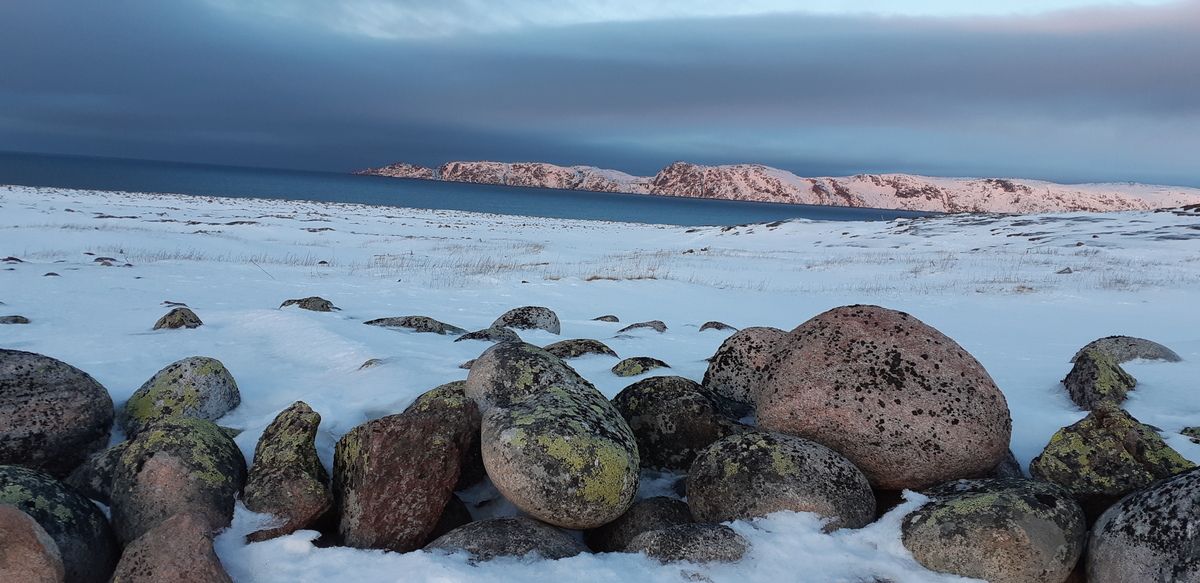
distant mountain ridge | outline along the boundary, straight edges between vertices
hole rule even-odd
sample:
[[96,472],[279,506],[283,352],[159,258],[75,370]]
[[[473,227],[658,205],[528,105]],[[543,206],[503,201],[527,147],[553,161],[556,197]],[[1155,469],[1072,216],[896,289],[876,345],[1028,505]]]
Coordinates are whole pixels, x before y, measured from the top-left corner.
[[1125,183],[1067,185],[1035,180],[988,178],[940,178],[906,174],[862,174],[846,177],[801,177],[784,170],[757,164],[708,166],[676,161],[652,176],[635,176],[619,171],[588,166],[562,166],[539,162],[453,161],[435,168],[403,163],[362,170],[355,174],[499,185],[766,202],[946,212],[1036,213],[1040,212],[1149,210],[1200,203],[1200,189]]

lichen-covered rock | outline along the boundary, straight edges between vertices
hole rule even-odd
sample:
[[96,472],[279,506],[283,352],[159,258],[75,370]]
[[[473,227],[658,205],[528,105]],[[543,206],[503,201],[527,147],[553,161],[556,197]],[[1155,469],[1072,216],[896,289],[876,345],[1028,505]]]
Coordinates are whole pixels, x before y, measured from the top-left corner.
[[628,377],[637,376],[659,368],[671,368],[668,364],[658,359],[644,356],[632,357],[622,360],[612,367],[611,371],[616,375],[622,377]]
[[699,331],[702,332],[708,330],[716,330],[720,331],[733,330],[737,329],[720,321],[709,321],[700,326]]
[[539,329],[558,335],[561,331],[561,325],[557,314],[548,308],[535,306],[526,306],[512,309],[506,312],[493,322],[492,327],[506,327],[521,330]]
[[618,317],[614,315],[604,315],[591,319],[594,321],[598,321],[612,323],[617,323],[620,321]]
[[86,373],[64,362],[38,354],[0,348],[0,464],[22,465],[60,477],[66,476],[92,453],[104,448],[109,440],[114,415],[112,401],[106,389]]
[[240,449],[222,429],[209,421],[187,417],[171,417],[158,422],[142,431],[130,442],[118,461],[112,484],[112,517],[113,527],[119,539],[126,543],[133,541],[175,514],[194,513],[204,517],[213,531],[227,526],[232,519],[235,495],[243,488],[246,477],[246,464]]
[[282,308],[294,305],[302,309],[319,312],[329,312],[340,309],[333,305],[332,301],[316,296],[297,299],[289,299],[284,301],[279,307]]
[[1031,461],[1030,470],[1032,477],[1055,483],[1065,488],[1079,501],[1089,518],[1093,519],[1122,497],[1153,482],[1192,468],[1193,464],[1167,445],[1154,429],[1139,422],[1128,413],[1109,403],[1103,403],[1082,420],[1055,433],[1042,453]]
[[1177,362],[1181,360],[1180,356],[1170,349],[1156,342],[1140,338],[1125,336],[1110,336],[1093,341],[1085,346],[1072,358],[1070,362],[1075,362],[1084,354],[1089,351],[1095,350],[1108,355],[1117,363],[1121,363],[1136,359],[1157,360],[1172,362]]
[[127,441],[95,453],[90,456],[67,477],[64,482],[89,498],[99,501],[107,505],[111,504],[111,492],[113,475],[118,462],[128,445]]
[[7,581],[23,583],[62,583],[65,579],[65,569],[56,543],[34,519],[14,506],[0,503],[0,581]]
[[177,329],[181,328],[194,329],[204,324],[197,315],[190,309],[186,307],[178,307],[173,309],[157,321],[153,328],[154,330],[165,329]]
[[767,367],[772,361],[776,352],[784,345],[787,335],[783,330],[767,327],[749,327],[741,330],[726,338],[711,358],[702,383],[706,390],[720,398],[730,402],[743,405],[746,414],[753,409]]
[[796,328],[768,368],[755,410],[761,428],[808,438],[828,446],[853,461],[879,490],[920,489],[953,479],[981,477],[994,468],[1007,454],[1012,429],[1007,400],[982,366],[956,342],[908,314],[875,306],[847,306],[826,311]]
[[644,379],[628,386],[612,399],[612,403],[626,420],[637,441],[640,460],[643,467],[664,470],[687,470],[698,453],[719,439],[741,431],[744,427],[724,415],[699,384],[686,378],[675,376],[661,376]]
[[697,457],[689,472],[687,482],[688,503],[696,520],[702,522],[720,522],[757,517],[784,510],[815,513],[828,520],[827,529],[862,527],[875,518],[875,499],[866,476],[847,459],[821,444],[790,435],[753,431],[730,436],[714,443]]
[[240,393],[235,380],[228,370],[219,360],[207,357],[193,356],[176,361],[159,371],[143,384],[125,403],[120,416],[120,422],[126,433],[132,437],[153,423],[171,417],[180,416],[215,421],[239,405],[241,401]]
[[389,328],[404,328],[420,333],[433,333],[441,335],[457,335],[464,334],[467,330],[424,316],[403,316],[374,319],[363,323],[367,325]]
[[123,552],[113,577],[113,583],[153,583],[176,582],[199,583],[233,583],[215,553],[210,526],[202,516],[184,513],[172,516],[128,545]]
[[749,543],[739,534],[729,527],[721,524],[681,524],[643,533],[634,538],[625,550],[632,553],[643,553],[664,563],[681,562],[703,563],[718,562],[735,562],[741,559],[749,548]]
[[540,348],[526,343],[502,343],[491,347],[475,360],[464,386],[465,394],[479,405],[482,412],[494,406],[507,406],[539,392],[545,387],[557,385],[594,389],[576,371],[563,361]]
[[10,505],[33,519],[54,542],[65,569],[66,580],[71,582],[92,583],[106,582],[116,563],[120,550],[105,516],[95,504],[48,475],[18,466],[0,466],[0,505]]
[[465,395],[465,381],[453,381],[434,388],[417,397],[406,410],[418,409],[425,411],[438,411],[446,417],[448,424],[453,424],[457,431],[469,436],[470,441],[462,458],[460,478],[455,490],[463,490],[483,480],[487,474],[483,464],[480,440],[481,416],[478,406]]
[[635,537],[643,533],[682,524],[692,523],[693,519],[688,505],[680,500],[659,496],[638,501],[627,511],[614,521],[585,533],[585,540],[595,552],[617,552],[624,551]]
[[521,338],[516,332],[508,328],[495,326],[464,334],[455,339],[454,342],[469,340],[477,340],[495,343],[506,342],[520,342]]
[[1087,531],[1083,512],[1068,492],[1052,484],[1032,480],[1008,479],[959,480],[947,483],[925,492],[932,500],[906,517],[902,525],[902,542],[920,564],[931,570],[984,580],[994,583],[1062,583],[1075,567],[1083,550]]
[[552,526],[527,518],[500,518],[473,522],[453,530],[430,543],[424,550],[451,552],[466,551],[473,561],[488,561],[498,557],[523,557],[533,554],[544,559],[561,559],[585,553],[587,549],[572,536]]
[[30,320],[26,317],[19,315],[0,316],[0,324],[29,324]]
[[1125,400],[1128,392],[1136,386],[1136,379],[1119,366],[1115,360],[1105,352],[1095,349],[1083,351],[1074,361],[1074,366],[1062,382],[1072,400],[1082,409],[1091,410],[1095,408],[1102,402],[1119,404]]
[[564,359],[575,358],[590,354],[596,354],[617,357],[617,353],[600,341],[591,339],[573,339],[561,341],[545,346],[544,349],[555,356]]
[[1106,511],[1093,527],[1086,560],[1088,582],[1095,583],[1160,582],[1185,583],[1200,583],[1200,469],[1193,469],[1126,497]]
[[473,410],[474,404],[462,396],[456,397],[445,391],[415,403],[403,413],[377,419],[356,427],[341,438],[336,445],[334,465],[334,495],[339,517],[338,532],[344,545],[359,548],[375,548],[406,552],[421,548],[429,540],[452,497],[475,438],[471,423],[461,420]]
[[623,333],[638,329],[651,329],[659,333],[664,333],[667,329],[666,324],[660,320],[651,320],[653,321],[648,321],[631,324],[619,330],[618,333]]
[[251,511],[270,514],[285,519],[282,525],[250,534],[248,540],[259,541],[286,535],[316,523],[332,509],[333,499],[328,484],[328,474],[317,456],[315,440],[321,417],[304,402],[298,401],[280,413],[264,431],[256,446],[253,463],[249,471],[242,498],[245,505]]

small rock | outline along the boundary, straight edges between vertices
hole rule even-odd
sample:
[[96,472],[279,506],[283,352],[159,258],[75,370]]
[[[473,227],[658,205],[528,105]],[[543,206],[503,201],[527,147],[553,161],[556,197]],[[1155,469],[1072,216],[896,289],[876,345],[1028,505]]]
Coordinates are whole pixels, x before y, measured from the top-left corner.
[[1087,580],[1092,583],[1162,582],[1193,583],[1200,581],[1200,521],[1200,469],[1193,469],[1124,498],[1103,514],[1092,530],[1086,561]]
[[1085,353],[1092,350],[1097,350],[1107,354],[1119,364],[1131,360],[1139,359],[1177,362],[1181,360],[1180,356],[1170,349],[1158,343],[1145,339],[1126,336],[1110,336],[1093,341],[1085,346],[1072,358],[1071,362],[1075,362]]
[[600,341],[591,339],[574,339],[560,341],[546,346],[544,349],[548,352],[562,359],[575,358],[590,354],[596,354],[617,357],[617,353]]
[[449,334],[454,335],[464,334],[467,330],[424,316],[402,316],[376,319],[364,322],[363,324],[388,328],[403,328],[412,330],[419,333],[434,333],[442,335]]
[[619,318],[614,315],[604,315],[592,319],[593,321],[597,321],[613,323],[619,323]]
[[611,369],[614,374],[621,377],[630,377],[640,375],[659,368],[670,368],[670,366],[663,361],[650,357],[641,356],[637,357],[626,358],[615,365]]
[[16,315],[6,316],[0,317],[0,324],[29,324],[30,320],[24,316]]
[[504,342],[520,342],[521,340],[518,334],[509,328],[493,326],[488,328],[464,334],[453,341],[457,342],[467,340],[476,340],[487,341],[495,343]]
[[520,330],[533,329],[540,329],[557,335],[562,331],[558,316],[549,308],[533,306],[525,306],[510,310],[502,315],[493,323],[491,327],[507,327]]
[[65,578],[65,569],[56,543],[42,527],[31,517],[12,505],[0,504],[0,581],[7,581],[23,583],[62,583]]
[[787,338],[787,333],[780,329],[767,327],[749,327],[727,337],[710,360],[702,384],[707,391],[725,401],[742,416],[751,412],[763,382],[763,377],[767,367]]
[[1102,401],[1118,405],[1126,399],[1127,392],[1135,387],[1136,379],[1121,368],[1108,353],[1095,349],[1085,351],[1076,358],[1074,366],[1062,382],[1073,400],[1081,409],[1090,410],[1096,408]]
[[1188,427],[1181,430],[1181,434],[1189,438],[1193,443],[1200,444],[1200,426],[1195,427]]
[[232,583],[214,550],[210,526],[202,516],[184,513],[172,516],[128,545],[124,550],[113,577],[113,583],[150,583],[173,582],[202,583]]
[[1067,267],[1056,271],[1056,274],[1072,274],[1073,270],[1069,267]]
[[126,433],[132,437],[151,424],[163,419],[176,416],[192,417],[214,422],[239,405],[241,401],[240,392],[234,378],[220,361],[209,357],[193,356],[175,362],[160,370],[142,385],[125,403],[120,416],[120,422]]
[[379,366],[385,363],[387,361],[384,359],[376,358],[372,358],[365,361],[357,370],[362,370]]
[[256,446],[253,463],[249,471],[242,498],[247,509],[255,512],[271,514],[284,519],[284,524],[248,535],[247,541],[259,541],[286,535],[316,523],[331,510],[333,503],[332,495],[328,485],[328,474],[317,456],[315,440],[321,417],[304,402],[298,401],[280,413],[264,431]]
[[295,305],[302,309],[319,312],[329,312],[340,309],[333,305],[331,301],[315,296],[298,299],[289,299],[284,301],[279,308]]
[[16,257],[8,256],[1,260],[0,261],[11,264],[24,263],[24,261]]
[[173,309],[157,321],[153,328],[154,330],[163,329],[177,329],[181,328],[194,329],[204,324],[195,313],[190,309],[185,307],[178,307]]
[[541,558],[550,560],[570,557],[587,552],[586,548],[573,537],[555,527],[527,518],[499,518],[474,522],[455,529],[430,543],[424,549],[451,552],[465,551],[477,562],[488,561],[498,557],[524,557],[533,553]]
[[659,333],[663,333],[668,329],[665,323],[659,320],[643,322],[635,323],[618,330],[618,334],[638,329],[647,328],[652,329]]
[[643,553],[664,563],[683,562],[699,563],[722,562],[737,562],[744,556],[750,545],[744,538],[729,527],[721,524],[681,524],[640,534],[632,540],[625,550],[632,553]]
[[625,388],[613,398],[612,403],[625,419],[637,440],[640,460],[643,467],[664,470],[688,470],[697,455],[714,442],[729,435],[742,431],[746,428],[724,416],[699,384],[686,378],[675,376],[660,376],[644,379]]
[[59,274],[55,272],[48,272],[43,275],[43,277],[60,277],[60,274]]
[[590,547],[597,552],[620,552],[626,550],[632,540],[640,534],[681,524],[693,523],[693,519],[688,505],[684,501],[660,496],[638,501],[627,511],[614,521],[585,533],[585,539]]
[[82,494],[107,505],[111,505],[111,492],[113,475],[118,462],[128,445],[127,441],[93,454],[82,464],[75,469],[64,481],[68,485],[74,488]]
[[714,330],[722,331],[729,330],[737,330],[733,327],[718,321],[709,321],[700,326],[699,331]]

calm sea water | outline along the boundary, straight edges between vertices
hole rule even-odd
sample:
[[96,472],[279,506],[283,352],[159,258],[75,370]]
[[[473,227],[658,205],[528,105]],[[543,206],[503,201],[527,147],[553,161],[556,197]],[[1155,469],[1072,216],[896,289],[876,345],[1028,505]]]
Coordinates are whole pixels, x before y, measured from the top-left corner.
[[925,216],[933,213],[652,196],[425,181],[332,173],[235,167],[121,159],[15,153],[0,153],[0,184],[232,197],[247,197],[356,203],[430,209],[443,209],[543,217],[688,225],[731,225],[801,218],[820,220],[889,220],[899,217]]

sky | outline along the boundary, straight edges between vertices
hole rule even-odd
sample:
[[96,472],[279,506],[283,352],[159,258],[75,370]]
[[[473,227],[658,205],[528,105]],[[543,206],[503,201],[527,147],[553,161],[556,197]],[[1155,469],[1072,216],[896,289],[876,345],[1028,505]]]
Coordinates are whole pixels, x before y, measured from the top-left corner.
[[0,151],[26,151],[334,171],[345,171],[399,161],[433,165],[452,160],[542,161],[593,165],[649,175],[676,159],[710,164],[758,162],[806,175],[905,172],[947,176],[1006,176],[1064,181],[1133,181],[1200,186],[1200,0],[913,0],[718,1],[710,0],[192,0],[42,0],[0,2]]

